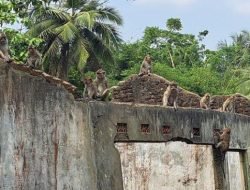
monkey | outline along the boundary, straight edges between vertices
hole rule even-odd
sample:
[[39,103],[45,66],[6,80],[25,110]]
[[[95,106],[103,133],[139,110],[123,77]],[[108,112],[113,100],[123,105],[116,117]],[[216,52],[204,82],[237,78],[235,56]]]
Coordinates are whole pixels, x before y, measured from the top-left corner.
[[[229,148],[230,140],[231,129],[227,127],[227,128],[222,129],[220,132],[215,132],[215,137],[218,142],[216,142],[215,147],[215,148],[219,149],[222,157],[222,161],[223,163],[225,159],[225,155]],[[222,166],[223,175],[224,173],[224,177],[225,179],[225,174],[224,169]]]
[[8,50],[9,52],[8,40],[6,34],[2,31],[0,31],[0,60],[1,60],[5,62],[9,62],[11,61],[10,58],[9,54]]
[[41,65],[41,55],[39,51],[33,46],[29,46],[28,49],[28,57],[26,62],[26,66],[27,65],[32,68],[35,69],[33,68],[38,69]]
[[209,109],[210,99],[210,95],[211,94],[207,93],[201,98],[200,103],[200,108],[207,109]]
[[229,148],[230,139],[231,129],[227,127],[227,128],[222,129],[220,132],[216,132],[215,134],[218,138],[218,142],[219,141],[216,146],[216,148],[219,148],[222,153],[226,153],[226,152]]
[[163,101],[163,106],[173,105],[173,106],[176,111],[177,107],[178,93],[179,93],[178,91],[177,84],[175,82],[171,82],[164,93],[162,103]]
[[222,111],[227,112],[235,113],[236,109],[236,98],[242,95],[238,93],[235,94],[226,99],[224,103],[223,104],[222,109],[221,107]]
[[235,94],[231,96],[225,100],[222,106],[222,111],[227,112],[235,113],[236,109],[235,111],[236,107],[235,109],[236,103],[236,99],[238,96],[242,96],[238,93]]
[[95,86],[93,81],[92,78],[84,78],[83,83],[84,81],[85,89],[84,87],[83,97],[91,99],[95,99],[97,96],[97,90],[96,86]]
[[151,64],[152,60],[150,56],[151,55],[146,55],[144,58],[144,59],[141,65],[140,72],[138,75],[141,76],[146,75],[150,76],[150,75],[152,71]]
[[102,69],[100,69],[96,71],[96,77],[94,81],[94,83],[97,89],[97,96],[102,96],[104,92],[108,87],[108,82],[106,76],[106,72]]

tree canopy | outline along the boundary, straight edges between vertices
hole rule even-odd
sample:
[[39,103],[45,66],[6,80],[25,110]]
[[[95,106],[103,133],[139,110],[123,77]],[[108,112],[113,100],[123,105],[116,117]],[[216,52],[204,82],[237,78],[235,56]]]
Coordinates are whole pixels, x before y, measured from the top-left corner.
[[183,26],[179,18],[169,18],[166,22],[166,27],[162,28],[151,26],[146,27],[142,38],[134,42],[123,42],[119,35],[118,27],[123,23],[121,16],[114,8],[108,7],[105,1],[95,0],[29,0],[25,1],[21,0],[2,0],[0,3],[0,10],[1,26],[9,38],[11,57],[18,61],[25,61],[27,54],[27,47],[32,44],[36,46],[43,54],[43,60],[45,71],[68,80],[82,89],[81,80],[82,75],[94,76],[94,71],[101,67],[107,71],[109,82],[113,85],[131,75],[139,72],[140,65],[145,55],[150,54],[153,59],[153,72],[162,76],[170,80],[176,81],[180,86],[198,93],[202,95],[207,92],[214,94],[231,94],[237,92],[250,96],[250,32],[244,30],[231,36],[233,42],[222,41],[218,42],[218,50],[209,50],[203,43],[204,38],[209,35],[209,31],[205,29],[196,35],[181,32]]

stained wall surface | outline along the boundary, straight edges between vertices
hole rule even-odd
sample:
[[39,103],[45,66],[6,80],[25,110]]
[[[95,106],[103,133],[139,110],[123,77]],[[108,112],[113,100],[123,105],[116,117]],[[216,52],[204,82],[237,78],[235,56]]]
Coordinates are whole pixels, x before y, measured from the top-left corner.
[[[229,126],[232,130],[230,148],[241,150],[249,148],[250,140],[249,136],[250,120],[247,116],[224,113],[208,110],[184,108],[173,109],[160,106],[136,105],[94,101],[86,102],[77,102],[69,92],[60,84],[53,83],[45,78],[40,76],[35,77],[22,71],[18,71],[6,65],[0,65],[0,189],[7,190],[11,189],[32,190],[56,189],[61,190],[103,190],[144,189],[156,187],[160,189],[166,186],[173,189],[185,187],[192,189],[204,187],[201,183],[206,177],[211,188],[217,183],[214,179],[214,183],[211,153],[210,145],[214,143],[213,130]],[[234,169],[228,171],[232,181],[231,188],[240,187],[234,176],[237,172],[242,171],[239,164],[232,165]],[[179,139],[203,145],[191,147],[186,144],[175,142],[167,143],[168,140]],[[239,155],[231,156],[228,163],[241,163]],[[128,125],[123,134],[118,134],[118,123]],[[116,144],[122,157],[114,146],[114,142],[127,142],[123,144]],[[131,183],[135,174],[136,183]],[[161,167],[172,173],[165,173]],[[162,126],[167,126],[171,130],[166,130]],[[138,144],[128,144],[132,142],[142,142]],[[141,126],[146,124],[146,130]],[[200,131],[195,136],[196,130]],[[134,171],[133,168],[139,169]]]
[[[181,142],[169,142],[167,143],[116,143],[116,146],[120,153],[122,166],[124,190],[132,190],[130,189],[139,190],[171,190],[175,189],[182,190],[194,190],[198,189],[203,190],[212,190],[219,189],[216,185],[215,173],[213,158],[213,153],[212,146],[206,145],[192,145]],[[225,171],[228,172],[226,176],[230,183],[227,189],[234,190],[245,190],[245,185],[242,165],[239,153],[235,152],[229,152],[226,157]]]
[[7,190],[11,189],[26,190],[32,189],[36,190],[55,189],[66,190],[70,189],[89,190],[93,190],[97,189],[97,179],[95,163],[94,145],[91,140],[92,134],[91,129],[87,125],[87,106],[82,103],[75,102],[72,95],[68,93],[62,88],[51,85],[40,77],[34,77],[8,68],[0,65],[0,190]]
[[226,159],[226,163],[225,164],[226,170],[225,170],[228,175],[227,176],[229,182],[228,189],[231,190],[245,190],[245,186],[244,171],[244,164],[240,153],[238,152],[228,152],[225,159]]

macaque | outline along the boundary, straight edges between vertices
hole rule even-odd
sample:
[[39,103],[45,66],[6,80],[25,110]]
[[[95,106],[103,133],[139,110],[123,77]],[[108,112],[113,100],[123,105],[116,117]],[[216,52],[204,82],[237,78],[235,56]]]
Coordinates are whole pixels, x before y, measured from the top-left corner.
[[218,139],[218,143],[216,144],[216,148],[219,148],[222,153],[227,153],[225,152],[229,149],[230,137],[231,129],[229,128],[225,128],[220,131],[222,132],[216,132],[215,135],[216,135]]
[[0,31],[0,60],[4,61],[5,62],[9,62],[10,60],[9,52],[8,41],[6,34],[2,31]]
[[210,94],[207,93],[201,98],[200,103],[200,108],[207,109],[209,109],[210,99]]
[[146,55],[141,65],[139,76],[148,75],[149,77],[152,71],[151,64],[152,61],[150,55]]
[[[231,129],[229,128],[225,128],[220,131],[221,132],[216,132],[215,134],[216,140],[219,142],[216,142],[215,147],[220,150],[220,152],[222,157],[222,161],[224,161],[226,152],[227,152],[229,148],[230,140]],[[223,166],[222,165],[222,169],[224,176],[225,179],[225,174]]]
[[223,104],[222,109],[222,111],[227,112],[235,113],[236,99],[237,96],[239,96],[241,95],[237,93],[231,96],[227,99],[225,101]]
[[163,100],[163,106],[168,106],[168,105],[172,106],[173,105],[175,109],[177,108],[178,92],[177,84],[174,82],[172,82],[172,84],[171,82],[164,93],[163,98],[162,102]]
[[83,80],[85,86],[83,94],[83,97],[91,99],[95,99],[97,96],[97,89],[95,85],[94,84],[93,80],[90,78],[84,78],[84,82]]
[[100,69],[96,71],[96,79],[94,81],[94,85],[96,86],[97,90],[97,96],[99,97],[103,96],[104,93],[107,88],[108,90],[108,83],[106,77],[106,72],[102,69]]
[[33,46],[29,46],[28,49],[28,57],[26,63],[28,66],[34,69],[34,68],[37,69],[41,66],[41,55],[38,50],[34,47]]

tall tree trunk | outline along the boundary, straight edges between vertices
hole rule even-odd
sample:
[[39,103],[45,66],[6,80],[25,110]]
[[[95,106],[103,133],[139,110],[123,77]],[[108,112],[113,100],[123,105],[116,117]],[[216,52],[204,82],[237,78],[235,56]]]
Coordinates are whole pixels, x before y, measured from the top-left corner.
[[166,51],[168,51],[170,58],[172,67],[175,68],[175,66],[172,55],[171,54],[169,49]]
[[68,80],[68,71],[69,67],[68,62],[68,57],[69,45],[68,43],[64,45],[63,45],[61,50],[61,54],[60,56],[61,58],[58,71],[58,77],[64,80]]

